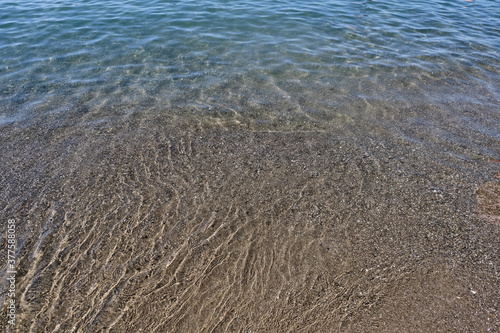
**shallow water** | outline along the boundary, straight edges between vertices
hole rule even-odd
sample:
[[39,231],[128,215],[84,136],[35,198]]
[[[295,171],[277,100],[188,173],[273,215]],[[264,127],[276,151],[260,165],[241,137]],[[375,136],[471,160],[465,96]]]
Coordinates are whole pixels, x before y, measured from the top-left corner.
[[[495,1],[443,1],[410,3],[367,1],[337,1],[305,3],[301,1],[150,1],[147,5],[139,1],[61,1],[50,4],[44,1],[3,2],[0,19],[1,97],[3,122],[32,117],[43,112],[64,112],[76,108],[97,113],[96,117],[106,118],[112,108],[121,108],[123,113],[169,112],[170,108],[187,107],[198,116],[223,115],[235,120],[279,127],[306,125],[326,126],[356,120],[360,115],[382,122],[397,116],[392,109],[381,115],[379,109],[411,107],[416,103],[437,107],[461,127],[498,138],[500,43],[500,5]],[[456,114],[458,105],[481,109],[482,119]],[[418,126],[419,118],[403,114],[392,127]],[[431,123],[430,128],[444,125]]]
[[[495,1],[444,1],[404,4],[393,1],[340,2],[266,1],[140,1],[0,2],[0,221],[2,250],[8,242],[7,219],[16,220],[16,326],[7,324],[8,283],[2,280],[0,324],[12,332],[447,332],[491,332],[500,330],[499,175],[500,169],[500,4]],[[8,266],[2,266],[1,277],[8,276]]]

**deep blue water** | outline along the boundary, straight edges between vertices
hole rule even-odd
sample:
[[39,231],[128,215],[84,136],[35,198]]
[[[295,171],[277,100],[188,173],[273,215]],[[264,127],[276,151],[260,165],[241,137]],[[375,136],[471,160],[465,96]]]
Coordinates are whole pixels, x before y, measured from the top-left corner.
[[[405,124],[443,129],[438,120],[429,118],[437,108],[441,120],[449,116],[455,127],[498,138],[500,99],[500,2],[495,0],[407,1],[277,1],[259,0],[221,1],[99,1],[0,1],[0,124],[53,112],[64,113],[75,109],[105,117],[112,110],[127,113],[173,112],[183,109],[202,116],[218,113],[243,121],[280,124],[309,123],[324,124],[356,121],[357,117],[370,117],[404,133]],[[402,110],[419,110],[428,112],[406,114]]]

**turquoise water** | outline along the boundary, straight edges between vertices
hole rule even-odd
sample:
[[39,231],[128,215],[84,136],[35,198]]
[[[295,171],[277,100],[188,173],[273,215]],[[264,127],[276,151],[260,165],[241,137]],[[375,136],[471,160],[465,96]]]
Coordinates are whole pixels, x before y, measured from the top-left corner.
[[[295,124],[336,125],[357,121],[361,117],[375,121],[414,140],[419,140],[408,126],[435,127],[435,133],[451,121],[457,129],[471,131],[498,138],[500,99],[500,2],[492,0],[476,1],[464,0],[402,3],[398,1],[330,1],[320,2],[298,1],[133,1],[0,1],[0,123],[7,123],[50,112],[65,113],[75,110],[105,118],[110,114],[177,112],[182,118],[183,112],[201,116],[222,116],[244,122],[289,126]],[[435,113],[447,121],[440,124]]]

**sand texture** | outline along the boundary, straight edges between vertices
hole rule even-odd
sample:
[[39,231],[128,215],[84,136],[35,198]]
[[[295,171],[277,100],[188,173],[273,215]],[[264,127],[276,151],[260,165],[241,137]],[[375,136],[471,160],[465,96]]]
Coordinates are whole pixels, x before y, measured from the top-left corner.
[[[460,169],[451,162],[420,149],[408,141],[331,131],[261,131],[216,127],[185,126],[156,120],[151,122],[131,121],[110,126],[53,125],[49,128],[9,125],[1,133],[1,225],[4,231],[8,219],[15,218],[18,224],[17,324],[10,332],[498,332],[500,325],[500,227],[497,217],[482,218],[484,205],[495,205],[485,191],[498,191],[498,180],[488,179],[498,166],[482,156]],[[7,327],[5,305],[0,314],[1,327]],[[2,250],[7,241],[2,233]],[[5,284],[1,295],[5,300]]]

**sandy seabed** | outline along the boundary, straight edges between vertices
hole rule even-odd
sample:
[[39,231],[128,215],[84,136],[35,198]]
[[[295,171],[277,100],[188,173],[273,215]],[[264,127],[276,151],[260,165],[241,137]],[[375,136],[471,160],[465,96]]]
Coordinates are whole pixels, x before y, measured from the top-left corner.
[[[500,330],[500,225],[480,217],[484,212],[477,212],[476,192],[486,180],[498,184],[492,176],[498,166],[481,155],[459,170],[451,157],[447,160],[408,141],[356,129],[309,131],[270,131],[218,125],[202,126],[162,119],[130,120],[125,122],[82,124],[53,123],[49,126],[5,124],[0,134],[2,230],[6,230],[8,218],[17,220],[16,326],[7,324],[6,293],[7,283],[3,278],[1,324],[12,332],[494,332]],[[6,233],[2,232],[2,262],[6,262]]]

